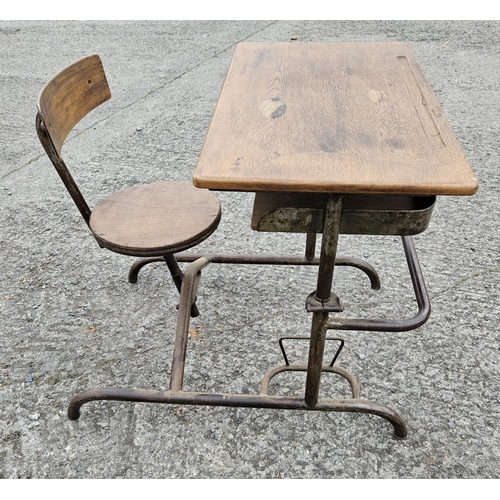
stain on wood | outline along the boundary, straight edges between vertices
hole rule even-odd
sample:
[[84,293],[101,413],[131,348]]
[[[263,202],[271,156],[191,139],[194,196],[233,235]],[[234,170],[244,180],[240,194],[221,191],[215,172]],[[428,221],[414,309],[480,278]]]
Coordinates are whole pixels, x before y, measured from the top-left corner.
[[477,190],[477,180],[431,88],[411,47],[402,42],[348,43],[284,42],[244,42],[237,45],[193,176],[195,186],[218,190],[371,193],[419,195],[471,195]]

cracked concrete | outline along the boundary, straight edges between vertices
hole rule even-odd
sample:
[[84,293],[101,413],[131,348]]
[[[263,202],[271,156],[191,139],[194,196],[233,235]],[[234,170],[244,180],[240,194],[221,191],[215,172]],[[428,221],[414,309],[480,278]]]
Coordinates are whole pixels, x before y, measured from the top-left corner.
[[[0,300],[0,478],[498,478],[500,464],[499,275],[499,200],[500,22],[330,21],[62,22],[0,21],[2,101],[0,109],[0,189],[2,277]],[[414,239],[432,302],[430,321],[416,331],[398,334],[341,332],[347,343],[337,363],[357,376],[363,397],[391,406],[403,416],[410,430],[407,441],[394,441],[389,424],[376,416],[101,402],[84,405],[80,421],[70,422],[65,415],[71,395],[86,388],[111,386],[168,389],[178,297],[161,263],[142,269],[137,284],[127,283],[127,273],[133,259],[99,250],[41,148],[34,127],[36,97],[46,80],[83,55],[100,53],[113,97],[79,124],[63,150],[68,165],[92,207],[107,195],[138,182],[190,179],[236,42],[247,40],[296,40],[305,41],[407,41],[413,47],[455,133],[481,184],[476,196],[439,198],[428,230]],[[289,335],[307,335],[311,324],[303,302],[315,285],[314,269],[210,265],[204,272],[199,292],[200,317],[193,321],[186,370],[186,389],[246,393],[257,392],[264,372],[282,362],[277,339]],[[416,312],[400,239],[396,237],[340,237],[339,253],[368,260],[381,274],[382,290],[371,290],[367,278],[357,270],[341,268],[335,271],[335,288],[348,316],[406,317]],[[256,233],[250,229],[252,195],[219,192],[223,210],[221,226],[198,250],[211,253],[302,253],[306,241],[301,235]],[[280,394],[299,394],[305,381],[296,375],[277,378],[271,389]],[[324,395],[344,394],[344,384],[333,376],[325,381]],[[301,362],[308,347],[299,343],[290,346],[289,357]],[[337,345],[330,343],[325,356],[333,356]]]

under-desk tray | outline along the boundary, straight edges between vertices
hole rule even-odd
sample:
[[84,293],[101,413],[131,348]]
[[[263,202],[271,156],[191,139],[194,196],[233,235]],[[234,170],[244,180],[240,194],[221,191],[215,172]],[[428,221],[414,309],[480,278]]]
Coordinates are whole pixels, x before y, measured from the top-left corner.
[[[345,195],[343,199],[343,210],[340,228],[340,232],[344,234],[389,235],[415,235],[425,230],[428,226],[436,198],[436,196]],[[327,194],[299,193],[257,192],[255,198],[251,226],[255,230],[264,231],[279,232],[322,233]]]

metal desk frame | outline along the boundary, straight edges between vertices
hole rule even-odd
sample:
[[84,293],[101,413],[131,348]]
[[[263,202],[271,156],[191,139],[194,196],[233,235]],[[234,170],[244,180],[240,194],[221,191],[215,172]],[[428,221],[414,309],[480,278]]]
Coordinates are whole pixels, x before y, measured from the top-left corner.
[[[330,313],[342,311],[338,297],[331,292],[335,266],[354,266],[367,274],[374,289],[380,288],[380,280],[374,268],[362,260],[337,256],[337,244],[341,225],[343,196],[329,195],[324,208],[321,251],[319,260],[312,255],[311,247],[315,235],[308,233],[305,258],[292,257],[245,255],[201,255],[182,253],[176,255],[178,262],[190,262],[183,275],[169,390],[163,391],[111,388],[86,390],[76,395],[69,404],[68,415],[71,420],[79,419],[81,405],[96,400],[108,400],[193,405],[200,405],[367,413],[380,416],[392,424],[395,437],[402,439],[407,436],[407,428],[401,416],[389,407],[361,398],[359,385],[354,376],[342,367],[333,366],[339,351],[331,364],[325,364],[323,359],[327,330],[354,330],[398,332],[412,330],[422,325],[430,316],[430,303],[411,235],[401,236],[418,307],[418,313],[410,319],[394,320],[359,319],[330,317]],[[306,299],[306,308],[312,315],[308,364],[289,364],[281,341],[285,364],[270,369],[262,378],[260,394],[236,394],[187,392],[182,389],[192,306],[195,302],[202,269],[210,263],[288,265],[318,265],[317,289]],[[274,376],[284,371],[300,371],[307,372],[305,398],[268,395],[269,383]],[[352,398],[342,399],[318,399],[322,372],[336,373],[346,379],[351,386]],[[130,270],[129,280],[135,282],[140,269],[148,263],[163,260],[160,258],[139,259]],[[424,213],[425,218],[431,213]]]

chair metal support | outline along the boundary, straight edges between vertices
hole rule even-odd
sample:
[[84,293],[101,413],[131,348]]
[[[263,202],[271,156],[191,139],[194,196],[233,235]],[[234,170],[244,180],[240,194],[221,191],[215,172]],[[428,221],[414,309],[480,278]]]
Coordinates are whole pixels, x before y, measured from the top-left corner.
[[[182,283],[184,276],[180,268],[174,255],[169,254],[164,256],[164,259],[169,269],[172,278],[177,289],[180,294],[181,292]],[[195,299],[194,298],[191,308],[191,317],[195,317],[199,316],[199,311],[195,303]]]
[[[319,266],[319,258],[314,258],[310,261],[303,257],[293,256],[260,255],[234,254],[215,254],[211,256],[211,263],[228,264],[275,265],[284,265],[315,266]],[[372,290],[379,290],[381,286],[379,275],[373,267],[367,262],[361,259],[343,256],[336,256],[335,261],[335,266],[345,266],[357,268],[366,274],[370,280]],[[129,283],[136,283],[138,278],[138,273],[145,265],[156,262],[164,262],[164,257],[138,258],[132,265],[129,271],[128,277]],[[204,256],[203,254],[195,253],[183,252],[174,255],[178,263],[190,263]]]

